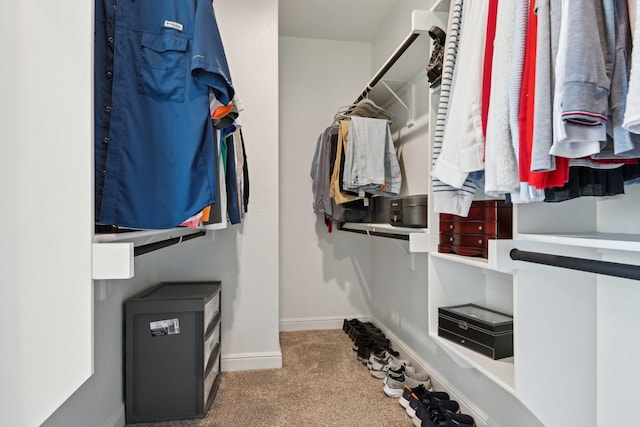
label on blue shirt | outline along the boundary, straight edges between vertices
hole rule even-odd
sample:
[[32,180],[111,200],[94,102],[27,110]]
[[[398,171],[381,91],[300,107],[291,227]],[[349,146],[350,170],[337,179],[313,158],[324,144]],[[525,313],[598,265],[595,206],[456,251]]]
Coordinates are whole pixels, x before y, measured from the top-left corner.
[[182,32],[183,28],[183,25],[177,22],[166,20],[164,22],[164,27],[171,28],[175,29],[181,32]]

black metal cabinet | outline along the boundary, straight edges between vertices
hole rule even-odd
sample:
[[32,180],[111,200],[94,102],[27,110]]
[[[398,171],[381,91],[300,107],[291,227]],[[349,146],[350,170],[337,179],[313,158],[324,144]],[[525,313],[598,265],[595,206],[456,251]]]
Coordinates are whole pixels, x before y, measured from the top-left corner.
[[217,392],[220,379],[220,296],[221,286],[219,281],[204,281],[200,282],[163,282],[125,302],[125,402],[127,423],[150,422],[204,417]]

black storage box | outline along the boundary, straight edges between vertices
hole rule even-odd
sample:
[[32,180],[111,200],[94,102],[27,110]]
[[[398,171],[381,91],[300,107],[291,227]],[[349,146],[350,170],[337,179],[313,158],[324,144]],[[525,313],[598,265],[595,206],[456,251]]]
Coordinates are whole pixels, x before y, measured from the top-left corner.
[[513,316],[472,304],[465,304],[456,306],[438,308],[438,335],[494,359],[499,359],[513,356]]
[[416,195],[414,196],[410,196],[395,198],[389,200],[389,225],[398,226],[420,228],[427,228],[427,195]]
[[216,396],[220,381],[220,308],[221,283],[217,281],[187,281],[183,282],[163,282],[125,301],[125,408],[127,424],[164,421],[204,417]]

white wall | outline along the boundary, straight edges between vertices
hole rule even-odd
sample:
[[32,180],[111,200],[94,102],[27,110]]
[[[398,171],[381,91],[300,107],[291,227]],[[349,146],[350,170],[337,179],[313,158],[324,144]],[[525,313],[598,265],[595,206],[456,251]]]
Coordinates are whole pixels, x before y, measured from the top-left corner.
[[333,116],[341,106],[350,104],[355,100],[371,77],[370,64],[370,47],[368,43],[346,42],[288,37],[280,37],[280,279],[281,329],[332,328],[341,323],[344,318],[369,316],[371,267],[371,250],[367,238],[339,231],[328,232],[322,218],[313,213],[313,199],[310,169],[318,136],[333,120]]
[[402,0],[395,2],[390,14],[385,21],[380,27],[372,41],[372,68],[375,72],[381,67],[409,33],[411,29],[411,12],[414,10],[428,10],[435,1],[433,0]]
[[41,427],[107,427],[124,425],[124,334],[124,321],[123,302],[129,298],[156,283],[155,272],[155,257],[157,252],[135,257],[135,278],[128,280],[95,281],[94,304],[95,319],[94,324],[95,348],[95,373],[74,394],[43,423]]
[[37,426],[48,416],[91,375],[93,369],[91,251],[92,215],[92,74],[91,63],[92,41],[92,3],[72,1],[63,4],[44,2],[1,2],[0,13],[7,20],[0,28],[0,44],[3,54],[3,65],[0,72],[0,221],[6,229],[0,243],[0,323],[2,327],[2,344],[0,348],[0,424],[8,426]]
[[278,299],[279,277],[279,219],[278,94],[278,0],[256,0],[239,2],[232,0],[215,0],[214,6],[235,89],[245,109],[240,116],[245,140],[250,178],[250,197],[248,214],[243,224],[215,232],[213,241],[201,238],[179,247],[172,247],[160,252],[157,273],[159,280],[218,279],[222,281],[222,370],[272,368],[281,366],[281,356],[279,344],[279,303]]

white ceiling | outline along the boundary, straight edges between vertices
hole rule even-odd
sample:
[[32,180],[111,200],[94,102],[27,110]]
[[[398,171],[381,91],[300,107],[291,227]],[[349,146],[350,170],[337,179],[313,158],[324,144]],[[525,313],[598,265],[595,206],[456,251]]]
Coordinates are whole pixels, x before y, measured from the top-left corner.
[[383,25],[384,19],[398,0],[279,0],[279,35],[284,36],[350,41],[370,42],[379,27]]

